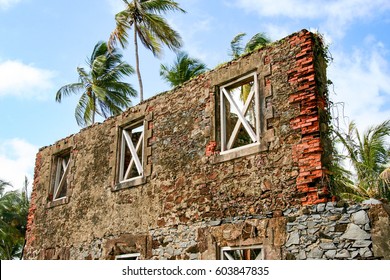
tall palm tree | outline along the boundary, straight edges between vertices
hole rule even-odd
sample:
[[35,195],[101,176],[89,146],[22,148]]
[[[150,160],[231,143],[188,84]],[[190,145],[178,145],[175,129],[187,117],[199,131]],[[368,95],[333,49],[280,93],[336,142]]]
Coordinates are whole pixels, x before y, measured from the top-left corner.
[[181,51],[177,55],[176,60],[172,66],[161,64],[160,69],[160,75],[173,87],[177,86],[183,83],[200,74],[204,73],[207,69],[206,65],[199,60],[194,58],[190,58],[186,52]]
[[22,191],[9,191],[5,192],[5,186],[12,186],[0,179],[0,259],[13,259],[21,256],[25,239],[25,235],[27,224],[27,220],[29,204],[29,200],[27,194],[27,178]]
[[341,196],[348,198],[352,198],[359,201],[369,198],[383,198],[385,197],[389,187],[384,180],[381,180],[387,165],[390,163],[390,149],[387,137],[390,135],[390,119],[376,126],[370,126],[365,133],[361,135],[356,127],[355,123],[351,121],[347,132],[342,132],[334,131],[346,151],[347,157],[351,163],[355,173],[355,177],[350,177],[353,183],[346,186]]
[[133,35],[135,51],[136,67],[136,71],[138,76],[140,97],[140,101],[143,102],[143,87],[141,75],[139,67],[138,38],[140,39],[141,43],[157,57],[162,54],[162,45],[166,46],[172,50],[176,51],[180,48],[182,44],[180,35],[174,30],[170,26],[167,22],[161,15],[171,11],[177,11],[186,12],[180,8],[177,2],[170,0],[135,0],[131,1],[123,0],[126,5],[126,9],[115,15],[116,27],[110,36],[109,43],[110,48],[114,47],[117,40],[124,49],[127,45],[129,36],[128,31],[133,27]]
[[136,97],[136,92],[130,84],[120,81],[124,76],[128,76],[134,73],[133,68],[128,64],[122,60],[122,55],[115,48],[108,52],[108,47],[106,42],[98,42],[95,46],[91,56],[87,61],[89,68],[87,72],[84,68],[78,67],[77,70],[80,80],[76,83],[72,83],[64,86],[59,89],[56,95],[56,101],[61,102],[63,97],[72,94],[82,93],[75,110],[75,115],[78,125],[82,126],[86,126],[94,123],[96,114],[106,118],[109,116],[118,114],[131,105],[130,97]]

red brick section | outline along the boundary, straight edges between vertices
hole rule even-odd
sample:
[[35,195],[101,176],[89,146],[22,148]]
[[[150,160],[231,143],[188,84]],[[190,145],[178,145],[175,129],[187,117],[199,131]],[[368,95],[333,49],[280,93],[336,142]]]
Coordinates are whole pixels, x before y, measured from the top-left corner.
[[216,147],[217,145],[215,141],[210,141],[208,145],[206,147],[206,153],[205,151],[206,156],[210,156],[215,154],[217,153],[216,151]]
[[292,128],[301,130],[301,141],[293,147],[293,160],[298,163],[299,169],[299,174],[296,180],[297,190],[302,196],[301,200],[303,205],[308,205],[327,202],[327,197],[322,196],[328,194],[328,189],[321,183],[326,172],[323,166],[322,161],[323,150],[321,145],[320,132],[319,109],[323,109],[325,105],[325,101],[317,92],[315,77],[314,58],[314,51],[313,53],[314,42],[313,35],[307,31],[302,31],[298,34],[290,38],[290,43],[292,47],[298,46],[302,49],[296,56],[296,67],[288,72],[289,77],[289,81],[296,89],[295,93],[289,96],[289,103],[299,103],[300,114],[289,122]]
[[[40,153],[40,152],[37,153],[34,171],[34,175],[33,188],[31,195],[29,211],[27,220],[26,241],[25,248],[34,248],[33,243],[35,239],[35,236],[33,235],[34,219],[35,214],[36,210],[36,201],[37,193],[36,189],[39,181],[39,173],[42,163],[42,157]],[[27,252],[23,252],[24,257],[25,256]]]

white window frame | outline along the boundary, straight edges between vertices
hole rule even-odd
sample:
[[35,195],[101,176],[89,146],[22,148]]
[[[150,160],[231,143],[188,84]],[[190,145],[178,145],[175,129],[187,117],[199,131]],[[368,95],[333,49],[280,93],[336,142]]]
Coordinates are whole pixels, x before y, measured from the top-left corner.
[[[250,147],[259,145],[260,141],[260,103],[259,88],[258,81],[256,73],[252,73],[231,82],[220,87],[220,115],[221,149],[221,154],[236,150]],[[253,78],[253,84],[247,99],[242,110],[239,109],[229,89],[233,86],[251,78]],[[238,119],[236,124],[229,139],[227,139],[226,130],[226,117],[225,102],[225,98],[236,110],[238,114]],[[248,134],[251,139],[253,143],[231,149],[235,141],[241,125],[242,125]],[[255,115],[256,121],[255,125],[256,131],[255,133],[245,118],[249,106],[254,98],[255,104]]]
[[115,258],[115,260],[139,260],[140,254],[141,253],[130,253],[128,254],[116,255]]
[[235,260],[231,254],[229,254],[229,251],[237,251],[255,249],[260,249],[260,253],[256,256],[255,260],[263,260],[264,258],[263,246],[259,245],[252,245],[250,246],[246,246],[228,247],[221,247],[221,252],[220,250],[222,260]]
[[[121,136],[121,146],[119,168],[119,183],[131,181],[140,178],[144,177],[144,133],[145,135],[144,121],[141,121],[126,127],[122,129]],[[141,127],[142,131],[137,143],[134,147],[129,131]],[[129,165],[125,168],[125,164],[126,146],[130,151],[131,155],[131,159]],[[139,175],[134,177],[129,177],[129,174],[134,164]],[[141,148],[141,158],[138,157],[138,152]]]
[[71,160],[70,158],[70,154],[66,154],[64,155],[58,156],[56,160],[57,160],[55,178],[53,192],[53,201],[59,200],[64,198],[67,196],[59,196],[66,183],[67,177],[69,170],[69,164]]

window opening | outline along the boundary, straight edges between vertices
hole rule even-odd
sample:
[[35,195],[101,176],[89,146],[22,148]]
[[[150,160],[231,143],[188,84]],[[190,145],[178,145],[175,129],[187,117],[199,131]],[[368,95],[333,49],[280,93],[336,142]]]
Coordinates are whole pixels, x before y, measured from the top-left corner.
[[67,181],[67,176],[69,168],[70,157],[70,153],[66,155],[57,157],[56,173],[53,192],[53,201],[56,200],[66,197],[68,184]]
[[224,260],[262,260],[263,258],[263,253],[262,246],[242,246],[240,247],[222,247],[221,250],[221,259]]
[[144,140],[144,128],[143,122],[129,128],[122,129],[121,151],[119,177],[120,182],[126,181],[143,176],[143,162]]
[[115,260],[139,260],[140,254],[141,253],[129,253],[131,254],[127,254],[119,255],[115,256]]
[[220,87],[220,118],[221,140],[221,151],[222,153],[229,150],[260,142],[260,107],[257,77],[256,73],[252,73],[228,84]]

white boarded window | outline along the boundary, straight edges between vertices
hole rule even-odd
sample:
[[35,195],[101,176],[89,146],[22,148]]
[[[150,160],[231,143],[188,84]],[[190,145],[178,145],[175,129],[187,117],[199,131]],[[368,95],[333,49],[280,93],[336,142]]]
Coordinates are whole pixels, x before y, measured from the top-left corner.
[[252,73],[220,87],[220,124],[221,146],[221,153],[234,149],[250,145],[257,145],[260,141],[260,113],[259,88],[256,73]]
[[262,246],[258,245],[253,245],[255,246],[250,246],[228,247],[222,247],[221,250],[221,259],[224,260],[263,260],[263,253]]
[[67,179],[67,175],[69,171],[70,155],[70,153],[56,157],[56,160],[55,158],[56,163],[55,178],[53,192],[53,201],[66,197],[68,185]]
[[121,142],[120,164],[119,173],[119,182],[129,181],[138,178],[143,177],[144,171],[143,165],[144,137],[144,125],[143,121],[132,126],[122,129]]
[[141,253],[130,253],[128,254],[124,254],[115,256],[115,260],[139,260],[140,254]]

